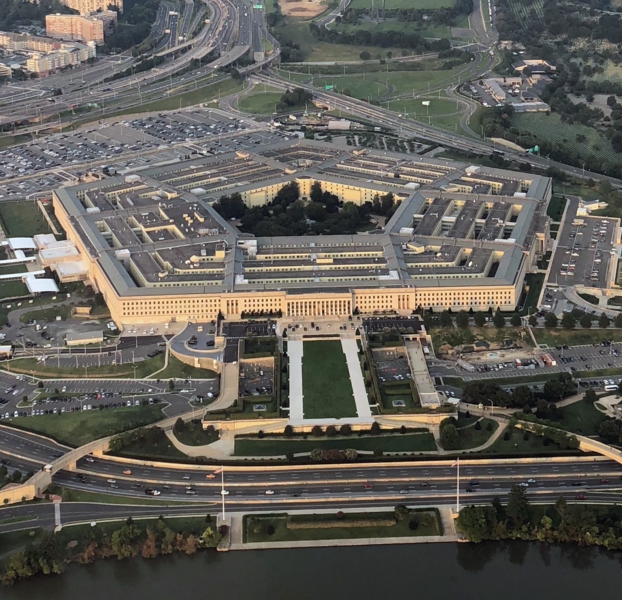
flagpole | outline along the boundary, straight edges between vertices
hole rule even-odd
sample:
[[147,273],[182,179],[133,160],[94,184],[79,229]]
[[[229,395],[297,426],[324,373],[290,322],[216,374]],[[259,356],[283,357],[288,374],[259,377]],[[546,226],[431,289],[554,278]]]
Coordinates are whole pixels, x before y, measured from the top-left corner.
[[224,523],[225,519],[225,499],[224,478],[224,468],[221,467],[221,490],[222,512],[222,520]]
[[457,460],[457,472],[456,493],[456,513],[459,513],[460,509],[460,493],[459,489],[460,485],[460,468],[459,457]]

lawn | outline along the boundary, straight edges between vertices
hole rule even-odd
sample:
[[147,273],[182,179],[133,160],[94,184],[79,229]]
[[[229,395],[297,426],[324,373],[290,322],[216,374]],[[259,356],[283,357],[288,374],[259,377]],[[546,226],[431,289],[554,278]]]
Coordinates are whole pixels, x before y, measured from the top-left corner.
[[49,233],[50,231],[48,224],[38,206],[35,202],[4,202],[0,203],[0,222],[4,230],[8,237],[30,237],[40,233]]
[[52,437],[60,442],[71,446],[78,447],[94,440],[153,423],[164,418],[161,405],[153,405],[97,410],[93,410],[52,415],[46,415],[14,418],[10,422],[21,428]]
[[[239,92],[243,89],[242,85],[230,78],[228,78],[222,81],[208,85],[198,89],[167,98],[163,98],[153,102],[144,103],[142,106],[135,106],[109,113],[105,117],[117,116],[127,114],[178,109],[199,104],[204,103]],[[95,116],[89,120],[95,120]]]
[[154,459],[158,460],[162,459],[166,460],[173,459],[190,461],[189,457],[185,454],[179,451],[170,441],[166,436],[156,443],[148,445],[143,441],[126,445],[123,449],[116,454],[123,457],[132,458],[137,458]]
[[238,100],[237,106],[240,111],[252,114],[257,114],[266,115],[278,112],[276,106],[280,101],[282,94],[281,92],[258,92],[243,97]]
[[[426,38],[441,38],[452,39],[452,26],[448,25],[430,25],[425,22],[403,22],[392,20],[388,20],[378,23],[360,20],[356,25],[346,24],[342,23],[338,25],[333,24],[328,27],[340,32],[351,33],[359,30],[392,31],[405,32],[410,34],[414,33]],[[464,15],[458,17],[455,27],[468,28],[468,17]]]
[[[460,442],[459,449],[464,450],[476,448],[487,442],[497,429],[499,425],[496,421],[484,418],[479,421],[474,422],[481,422],[481,429],[475,429],[475,423],[464,426],[459,426],[459,438]],[[488,432],[487,427],[490,423],[492,429]]]
[[560,196],[553,196],[550,201],[547,210],[547,215],[554,221],[560,221],[567,202],[566,199]]
[[527,291],[521,309],[520,314],[525,315],[529,312],[532,314],[537,311],[537,302],[540,295],[545,276],[545,273],[531,273],[525,275],[524,284]]
[[126,497],[117,495],[93,492],[81,490],[76,490],[69,488],[60,487],[57,489],[53,489],[54,493],[60,495],[64,502],[86,502],[102,504],[136,505],[151,506],[180,505],[184,505],[189,503],[177,501],[157,500],[150,496],[145,495],[145,498]]
[[0,556],[7,553],[17,550],[29,543],[39,540],[43,531],[41,527],[33,527],[32,529],[1,533],[0,536]]
[[603,329],[579,329],[567,330],[559,328],[553,329],[549,329],[538,327],[533,329],[534,334],[539,344],[545,344],[550,347],[565,344],[572,346],[591,344],[595,343],[599,344],[603,341],[611,341],[618,342],[622,341],[622,329],[615,329],[611,328]]
[[[483,454],[518,455],[528,455],[576,453],[576,451],[564,451],[556,444],[551,441],[548,445],[544,445],[544,438],[522,430],[512,427],[508,427],[506,431],[488,448],[483,451]],[[507,433],[509,433],[509,440],[504,439]],[[524,439],[526,433],[527,440]]]
[[72,367],[57,367],[52,358],[46,366],[33,358],[22,358],[9,361],[4,364],[4,368],[9,371],[31,375],[43,378],[77,378],[90,377],[133,378],[135,373],[137,379],[145,378],[164,366],[164,355],[160,355],[153,358],[131,364],[115,365],[107,365],[99,367],[78,368]]
[[[417,509],[408,511],[408,515],[401,521],[396,520],[394,525],[383,525],[379,523],[395,520],[394,512],[344,513],[339,519],[336,515],[298,515],[294,518],[284,514],[276,515],[262,515],[254,516],[248,515],[244,517],[244,543],[301,541],[306,540],[333,540],[371,538],[437,536],[443,534],[438,513],[434,510]],[[326,523],[338,520],[345,523],[354,521],[366,524],[358,526],[313,527],[292,529],[287,527],[288,520],[293,523],[308,522]],[[415,517],[419,525],[412,530],[409,525]],[[269,536],[268,529],[271,525],[273,533]]]
[[608,419],[606,415],[597,410],[594,405],[583,401],[579,401],[561,409],[563,416],[562,421],[554,424],[562,428],[584,436],[594,436],[598,435],[598,430],[601,423]]
[[17,297],[21,297],[29,295],[28,287],[20,280],[13,280],[11,281],[0,281],[0,299],[10,298]]
[[[216,377],[217,373],[211,370],[194,367],[186,364],[182,362],[172,355],[169,354],[168,363],[167,367],[159,372],[151,371],[154,375],[150,378],[155,378],[163,380],[172,379],[212,379]],[[163,361],[163,355],[159,355],[161,356]]]
[[340,341],[323,341],[319,342],[305,342],[303,348],[302,366],[303,410],[305,419],[356,417],[357,413],[346,360]]
[[599,303],[599,299],[595,296],[591,294],[585,293],[578,293],[579,296],[583,299],[590,303],[596,305],[597,307]]
[[316,448],[323,449],[337,449],[344,450],[350,448],[360,451],[373,451],[380,450],[386,453],[397,452],[406,453],[438,451],[433,436],[429,433],[407,433],[403,434],[389,434],[376,436],[320,437],[314,437],[310,436],[306,439],[302,439],[278,437],[265,437],[261,439],[254,437],[236,437],[234,454],[240,456],[284,456],[288,454],[309,453]]
[[59,315],[63,320],[67,320],[71,315],[71,307],[66,305],[58,305],[47,308],[42,308],[27,312],[20,316],[20,322],[25,323],[30,320],[34,320],[38,323],[47,322],[54,322]]
[[[579,157],[586,158],[591,155],[595,156],[599,161],[620,164],[621,156],[613,150],[611,143],[605,134],[594,128],[576,123],[572,124],[562,121],[557,113],[548,115],[541,113],[522,113],[512,116],[512,125],[521,131],[530,132],[534,137],[537,144],[546,141],[570,151]],[[585,142],[577,142],[577,135],[585,136]]]
[[[459,108],[456,101],[441,96],[441,98],[433,97],[399,100],[387,102],[386,106],[394,112],[400,113],[409,118],[453,131],[463,115],[463,113]],[[422,101],[429,101],[431,105],[427,106],[422,105]]]

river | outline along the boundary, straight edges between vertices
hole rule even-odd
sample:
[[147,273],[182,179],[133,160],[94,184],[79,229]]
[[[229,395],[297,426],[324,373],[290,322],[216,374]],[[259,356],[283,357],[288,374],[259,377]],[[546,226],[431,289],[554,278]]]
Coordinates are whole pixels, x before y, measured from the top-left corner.
[[19,583],[13,587],[0,588],[0,599],[5,600],[184,600],[192,599],[243,600],[390,600],[404,598],[451,600],[572,600],[591,597],[616,598],[620,592],[622,554],[614,555],[597,548],[547,546],[533,543],[514,542],[473,545],[444,543],[416,545],[231,552],[226,554],[212,551],[190,557],[177,555],[149,560],[137,559],[129,561],[109,560],[86,566],[72,565],[62,576],[42,578]]

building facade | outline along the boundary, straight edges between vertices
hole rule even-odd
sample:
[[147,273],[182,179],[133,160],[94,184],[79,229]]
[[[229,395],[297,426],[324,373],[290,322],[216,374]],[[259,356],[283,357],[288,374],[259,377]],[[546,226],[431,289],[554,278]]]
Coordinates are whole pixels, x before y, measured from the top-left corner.
[[46,32],[50,37],[70,41],[77,41],[85,43],[92,42],[99,45],[104,44],[104,24],[103,20],[93,17],[89,17],[78,15],[69,15],[56,13],[51,15],[46,15]]

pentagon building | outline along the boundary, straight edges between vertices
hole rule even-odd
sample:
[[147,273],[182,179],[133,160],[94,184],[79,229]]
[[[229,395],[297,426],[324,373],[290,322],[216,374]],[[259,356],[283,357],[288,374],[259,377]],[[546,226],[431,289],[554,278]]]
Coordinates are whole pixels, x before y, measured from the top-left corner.
[[[365,150],[341,150],[330,144],[299,139],[265,149],[259,154],[233,153],[195,159],[54,191],[54,208],[59,221],[80,252],[90,280],[103,295],[118,326],[188,320],[214,320],[220,311],[225,317],[239,317],[242,312],[280,311],[287,317],[313,317],[388,312],[409,314],[418,307],[459,310],[513,309],[521,296],[525,274],[545,251],[549,237],[549,220],[545,213],[553,189],[549,178],[416,156]],[[223,195],[238,192],[249,207],[270,203],[279,188],[292,181],[297,181],[304,200],[315,181],[344,201],[359,205],[391,191],[402,203],[382,231],[352,235],[257,238],[240,232],[209,205]]]

